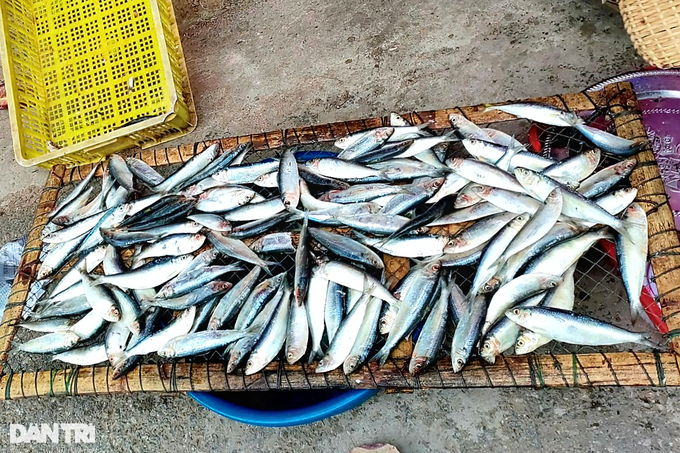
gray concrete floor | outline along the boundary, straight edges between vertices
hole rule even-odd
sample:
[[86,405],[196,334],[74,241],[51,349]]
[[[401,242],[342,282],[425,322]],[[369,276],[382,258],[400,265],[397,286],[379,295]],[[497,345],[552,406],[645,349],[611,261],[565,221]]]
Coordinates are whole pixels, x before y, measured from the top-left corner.
[[[601,7],[596,0],[465,0],[457,2],[339,2],[267,0],[178,0],[175,4],[199,117],[199,128],[181,142],[384,114],[392,110],[423,110],[575,91],[604,78],[642,66],[617,15]],[[143,395],[25,400],[0,403],[0,445],[9,447],[8,423],[94,423],[98,442],[84,451],[346,451],[361,443],[391,442],[405,452],[450,451],[513,451],[536,452],[579,451],[676,451],[678,442],[677,390],[615,388],[591,390],[484,389],[416,392],[412,394],[381,394],[356,410],[309,426],[281,429],[266,429],[244,426],[212,414],[186,396]],[[14,165],[7,112],[0,113],[0,241],[21,237],[27,230],[46,172]],[[50,451],[70,451],[70,445],[49,445]],[[35,443],[25,450],[41,450]]]

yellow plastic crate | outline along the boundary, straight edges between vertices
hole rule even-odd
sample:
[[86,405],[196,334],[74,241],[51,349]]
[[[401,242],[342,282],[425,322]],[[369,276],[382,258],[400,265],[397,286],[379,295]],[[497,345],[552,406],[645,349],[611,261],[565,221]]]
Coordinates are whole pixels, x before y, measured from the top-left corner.
[[16,161],[22,165],[48,167],[57,164],[72,166],[97,161],[109,154],[134,146],[149,147],[191,132],[196,124],[196,115],[180,40],[171,0],[0,0],[0,42]]

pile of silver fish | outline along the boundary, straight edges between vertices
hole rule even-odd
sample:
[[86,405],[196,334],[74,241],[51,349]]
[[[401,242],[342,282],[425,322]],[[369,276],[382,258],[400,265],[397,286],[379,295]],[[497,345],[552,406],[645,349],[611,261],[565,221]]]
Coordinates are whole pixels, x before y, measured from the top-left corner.
[[[547,125],[575,128],[597,147],[558,161],[532,153],[511,136],[494,129],[482,129],[460,115],[450,115],[452,132],[436,136],[426,123],[415,126],[393,113],[390,125],[353,134],[334,142],[340,153],[303,160],[288,148],[278,157],[244,164],[252,145],[242,144],[219,154],[217,146],[208,147],[166,178],[141,160],[111,155],[97,195],[92,182],[96,168],[53,209],[42,234],[44,246],[38,277],[43,292],[19,325],[42,334],[15,347],[25,352],[55,354],[53,359],[81,366],[109,362],[118,378],[150,354],[172,359],[205,355],[215,350],[227,363],[228,373],[245,366],[246,375],[259,372],[283,352],[286,362],[317,361],[315,372],[326,372],[341,367],[347,375],[369,361],[385,362],[396,345],[405,338],[417,336],[409,371],[416,374],[441,357],[443,339],[452,332],[451,355],[454,371],[461,371],[473,353],[490,362],[509,349],[524,355],[551,341],[596,346],[631,342],[658,348],[647,333],[632,332],[574,311],[574,272],[577,261],[600,239],[614,239],[633,320],[649,320],[639,301],[647,253],[647,219],[626,181],[636,162],[632,157],[598,171],[602,151],[623,156],[632,155],[640,145],[588,126],[575,114],[538,103],[490,107]],[[411,258],[411,268],[401,281],[387,281],[384,256]],[[476,265],[472,286],[464,294],[454,276],[454,267]],[[460,157],[449,157],[450,142],[460,142]],[[288,269],[277,263],[290,256]]]

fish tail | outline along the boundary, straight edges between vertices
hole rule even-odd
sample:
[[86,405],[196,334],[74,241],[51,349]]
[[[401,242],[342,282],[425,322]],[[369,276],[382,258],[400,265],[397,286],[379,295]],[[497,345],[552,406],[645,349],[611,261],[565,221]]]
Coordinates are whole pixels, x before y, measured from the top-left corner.
[[387,343],[383,348],[370,359],[369,362],[379,362],[382,367],[386,362],[388,358],[392,348]]
[[621,220],[617,226],[612,226],[616,231],[618,233],[626,240],[634,244],[637,244],[637,242],[630,232],[629,229],[632,222],[624,220]]
[[634,325],[641,321],[642,321],[650,326],[655,328],[655,326],[649,317],[646,311],[642,306],[642,305],[638,298],[637,300],[631,301],[630,307],[631,309],[631,319]]
[[638,342],[636,343],[656,349],[666,349],[667,347],[666,342],[667,344],[667,340],[664,336],[664,342],[657,342],[652,339],[652,334],[651,333],[647,334],[644,334]]

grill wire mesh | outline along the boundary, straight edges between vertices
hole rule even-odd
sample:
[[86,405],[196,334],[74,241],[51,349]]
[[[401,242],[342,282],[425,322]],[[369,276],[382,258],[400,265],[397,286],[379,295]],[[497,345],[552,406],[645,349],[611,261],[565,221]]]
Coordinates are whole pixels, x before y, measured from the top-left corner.
[[[631,323],[627,297],[615,262],[599,244],[595,244],[578,262],[575,274],[575,300],[574,311],[590,315],[624,328],[635,330]],[[480,125],[497,129],[510,134],[529,148],[537,139],[541,144],[541,155],[563,158],[580,152],[591,147],[578,132],[569,128],[549,127],[533,124],[525,120],[516,120]],[[57,361],[51,361],[50,355],[29,354],[12,347],[9,353],[5,373],[14,373],[53,369],[65,369],[73,366]],[[640,351],[645,347],[630,344],[597,348],[559,343],[553,341],[537,350],[534,354],[609,352],[629,350]],[[277,253],[262,257],[274,263],[271,267],[272,274],[287,272],[291,283],[294,271],[294,254]],[[469,289],[476,269],[474,265],[454,268],[448,268],[453,280],[465,293]],[[224,348],[184,360],[188,362],[221,362],[229,360]],[[587,113],[584,118],[605,129],[611,129],[610,122],[604,121],[607,111]],[[297,151],[337,151],[329,141],[310,145],[294,146]],[[244,162],[253,162],[280,155],[281,149],[252,152]],[[19,328],[12,344],[22,343],[43,334]],[[598,170],[618,162],[621,158],[603,152]],[[450,324],[440,355],[448,357],[454,326]],[[460,143],[451,143],[447,151],[447,157],[467,154]],[[300,221],[286,224],[280,224],[271,231],[299,231]],[[334,259],[343,260],[312,241],[311,250],[318,255],[327,255]],[[154,354],[142,358],[140,363],[155,364],[169,361]],[[235,283],[247,273],[247,270],[233,274],[228,274],[220,279]],[[251,186],[266,198],[276,195],[277,190]],[[369,358],[383,346],[386,337],[379,334]],[[165,176],[175,171],[180,165],[171,165],[157,169]],[[164,309],[160,324],[166,323],[172,318],[172,313]],[[84,344],[85,345],[103,341],[103,332]],[[75,185],[69,184],[60,192],[60,198],[69,193]],[[234,261],[228,258],[219,258],[214,264],[227,264]],[[437,135],[447,133],[450,129],[435,131]],[[324,335],[323,350],[329,345]],[[277,360],[285,360],[281,350]],[[233,320],[224,328],[232,328]],[[347,229],[337,231],[347,235]],[[38,285],[32,284],[32,294]],[[380,278],[380,273],[373,272],[375,277]],[[505,355],[512,355],[512,348]],[[626,180],[621,186],[629,185]],[[411,260],[410,266],[417,264]],[[638,330],[645,326],[637,326]],[[413,341],[409,338],[403,341]]]

